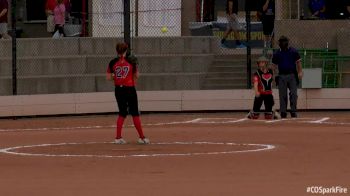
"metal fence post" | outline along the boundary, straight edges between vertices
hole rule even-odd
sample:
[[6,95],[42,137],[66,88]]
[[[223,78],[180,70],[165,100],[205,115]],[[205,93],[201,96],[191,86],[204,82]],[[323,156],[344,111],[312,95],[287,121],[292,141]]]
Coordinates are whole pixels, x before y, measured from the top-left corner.
[[130,0],[124,0],[124,8],[123,12],[124,16],[124,42],[128,44],[130,48],[131,39],[130,34]]
[[12,93],[13,95],[17,95],[17,63],[16,44],[16,0],[12,0],[11,3],[11,17],[12,35]]
[[246,1],[245,5],[246,15],[246,37],[247,55],[247,87],[249,90],[252,86],[251,85],[251,48],[250,44],[251,36],[251,18],[250,13],[251,15],[251,5]]

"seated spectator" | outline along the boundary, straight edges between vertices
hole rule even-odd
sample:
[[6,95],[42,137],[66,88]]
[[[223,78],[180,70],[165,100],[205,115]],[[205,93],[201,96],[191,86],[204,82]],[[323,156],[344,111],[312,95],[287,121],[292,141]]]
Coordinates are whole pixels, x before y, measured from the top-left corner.
[[326,6],[327,18],[332,19],[346,19],[350,17],[350,0],[336,0],[338,1],[330,0],[326,0]]
[[312,17],[316,17],[322,19],[326,19],[326,13],[325,15],[326,7],[325,0],[309,0],[309,8],[311,12],[312,16]]

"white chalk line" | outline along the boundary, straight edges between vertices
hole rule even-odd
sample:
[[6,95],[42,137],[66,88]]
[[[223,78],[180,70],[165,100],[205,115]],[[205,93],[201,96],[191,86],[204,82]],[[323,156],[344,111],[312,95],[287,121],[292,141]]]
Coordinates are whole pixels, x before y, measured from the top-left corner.
[[306,122],[311,122],[306,120],[313,120],[316,118],[280,118],[282,119],[267,120],[260,120],[266,123],[275,123],[283,121],[292,121],[301,122],[299,121]]
[[[142,126],[164,126],[168,125],[191,124],[231,124],[238,123],[246,121],[266,123],[271,123],[288,122],[317,124],[336,125],[350,125],[350,123],[342,122],[329,122],[330,117],[322,117],[321,119],[308,117],[306,118],[290,118],[271,120],[258,120],[260,119],[251,120],[247,118],[239,118],[241,119],[233,118],[196,118],[191,120],[156,123],[146,123]],[[103,126],[99,125],[94,126],[88,126],[66,127],[54,127],[50,128],[46,127],[40,128],[34,128],[12,129],[0,129],[0,133],[3,132],[26,131],[63,131],[68,130],[91,129],[96,129],[115,128],[115,125],[105,125]],[[133,125],[128,125],[124,127],[133,127]],[[222,121],[215,121],[220,120]]]
[[215,145],[238,146],[253,146],[258,147],[257,149],[241,150],[231,151],[209,152],[203,152],[181,153],[167,153],[145,154],[118,155],[96,155],[88,154],[90,155],[70,154],[60,154],[56,155],[52,154],[34,153],[14,152],[17,150],[27,148],[43,147],[54,146],[79,145],[100,144],[112,144],[112,142],[88,142],[86,143],[68,143],[46,144],[29,145],[23,146],[18,146],[0,149],[0,153],[22,156],[29,156],[52,157],[83,157],[112,158],[116,158],[139,157],[150,157],[173,156],[185,156],[208,155],[214,155],[227,154],[242,153],[255,152],[266,151],[271,150],[275,148],[275,146],[270,144],[240,144],[229,142],[170,142],[166,142],[152,143],[148,145]]
[[329,117],[325,117],[318,120],[310,121],[308,122],[310,123],[315,123],[318,124],[316,123],[320,124],[330,119]]

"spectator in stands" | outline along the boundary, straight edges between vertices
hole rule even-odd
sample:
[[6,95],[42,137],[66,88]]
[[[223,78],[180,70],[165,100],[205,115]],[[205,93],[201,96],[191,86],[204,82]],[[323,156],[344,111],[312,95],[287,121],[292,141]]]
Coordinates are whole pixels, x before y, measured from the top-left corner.
[[238,30],[242,29],[241,28],[241,26],[238,20],[238,15],[237,17],[238,11],[238,0],[227,0],[226,3],[226,7],[227,23],[227,27],[223,37],[221,41],[221,45],[224,47],[225,47],[225,43],[227,38],[232,31],[234,32],[234,37],[236,40],[236,47],[239,48],[245,48],[246,46],[240,42],[239,38],[239,34]]
[[57,0],[57,3],[55,8],[54,9],[54,16],[55,28],[54,30],[55,32],[58,31],[60,35],[60,37],[64,37],[64,31],[65,17],[66,9],[64,4],[64,0]]
[[346,12],[346,16],[349,20],[350,18],[350,1],[348,0],[346,2],[345,0],[345,5],[347,13]]
[[0,38],[6,39],[10,39],[11,38],[8,34],[8,30],[7,26],[8,22],[8,1],[6,0],[0,0]]
[[51,33],[52,35],[55,31],[54,14],[54,10],[56,6],[57,3],[56,0],[47,0],[46,3],[45,7],[45,11],[47,16],[47,32]]
[[338,1],[330,0],[325,0],[326,2],[326,8],[327,18],[332,19],[346,19],[350,17],[350,0],[336,0]]
[[311,12],[312,16],[312,17],[316,17],[322,19],[326,19],[326,13],[325,15],[326,7],[325,0],[309,0],[309,8]]
[[260,12],[260,18],[263,25],[263,31],[265,39],[264,42],[264,47],[272,47],[272,41],[274,28],[275,14],[275,0],[259,0],[260,3],[258,12]]

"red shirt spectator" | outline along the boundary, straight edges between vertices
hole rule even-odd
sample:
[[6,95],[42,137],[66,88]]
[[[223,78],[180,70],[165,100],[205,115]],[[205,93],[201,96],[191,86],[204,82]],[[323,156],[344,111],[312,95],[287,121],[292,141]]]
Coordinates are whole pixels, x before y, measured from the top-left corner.
[[0,0],[0,23],[7,23],[8,21],[8,4],[7,0]]
[[57,4],[57,1],[55,0],[47,0],[46,3],[45,8],[46,12],[49,16],[50,13],[52,15],[53,14],[53,10],[54,10]]

